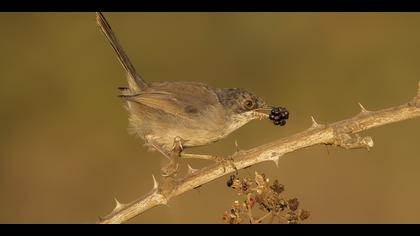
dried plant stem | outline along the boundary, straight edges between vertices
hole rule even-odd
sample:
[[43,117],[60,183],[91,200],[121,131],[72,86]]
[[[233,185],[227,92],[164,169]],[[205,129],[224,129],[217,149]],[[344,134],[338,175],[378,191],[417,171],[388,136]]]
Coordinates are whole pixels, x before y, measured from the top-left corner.
[[[374,145],[371,137],[362,137],[357,134],[365,130],[417,117],[420,117],[420,81],[418,87],[418,95],[411,101],[402,105],[376,111],[368,111],[360,103],[361,112],[355,116],[347,119],[330,124],[318,124],[312,116],[312,126],[308,129],[302,132],[247,150],[238,150],[232,156],[234,165],[239,170],[256,164],[265,161],[273,161],[278,165],[279,158],[285,154],[304,148],[319,144],[334,145],[342,147],[346,149],[357,148],[370,148]],[[160,187],[153,176],[154,186],[152,191],[144,196],[128,204],[121,204],[116,199],[116,207],[108,216],[101,218],[99,223],[122,223],[156,206],[162,205],[166,205],[170,199],[225,175],[236,171],[233,167],[218,163],[199,170],[189,171],[187,176],[178,180],[167,181]]]
[[259,223],[263,222],[263,220],[270,216],[274,216],[272,214],[272,212],[269,212],[267,213],[263,216],[256,220],[253,220],[252,224],[253,223]]

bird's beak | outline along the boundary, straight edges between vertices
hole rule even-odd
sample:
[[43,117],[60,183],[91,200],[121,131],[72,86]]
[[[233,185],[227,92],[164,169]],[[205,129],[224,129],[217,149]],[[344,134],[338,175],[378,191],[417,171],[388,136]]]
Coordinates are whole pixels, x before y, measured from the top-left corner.
[[264,103],[260,108],[256,109],[253,111],[253,115],[258,119],[260,120],[264,119],[268,119],[269,117],[268,113],[271,111],[272,107]]

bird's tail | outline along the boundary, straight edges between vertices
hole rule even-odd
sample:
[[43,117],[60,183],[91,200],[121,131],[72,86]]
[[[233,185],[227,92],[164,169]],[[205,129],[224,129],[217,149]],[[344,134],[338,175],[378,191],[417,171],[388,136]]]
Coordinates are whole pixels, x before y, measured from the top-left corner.
[[140,75],[136,71],[129,58],[118,41],[111,27],[106,19],[102,13],[98,12],[96,14],[96,20],[99,27],[101,31],[106,37],[108,41],[114,50],[116,54],[118,59],[126,71],[128,75],[128,83],[130,90],[139,91],[146,89],[148,87],[148,83],[142,79]]

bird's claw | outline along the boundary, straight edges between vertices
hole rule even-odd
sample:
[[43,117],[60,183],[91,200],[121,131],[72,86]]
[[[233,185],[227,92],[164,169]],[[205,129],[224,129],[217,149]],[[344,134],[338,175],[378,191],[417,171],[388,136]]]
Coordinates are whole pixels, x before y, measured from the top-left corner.
[[183,139],[178,136],[174,138],[174,139],[172,150],[169,156],[170,156],[170,163],[169,163],[161,169],[162,173],[162,176],[167,177],[171,176],[175,176],[178,172],[179,166],[179,158],[181,155],[182,150],[183,152],[183,147],[182,143]]

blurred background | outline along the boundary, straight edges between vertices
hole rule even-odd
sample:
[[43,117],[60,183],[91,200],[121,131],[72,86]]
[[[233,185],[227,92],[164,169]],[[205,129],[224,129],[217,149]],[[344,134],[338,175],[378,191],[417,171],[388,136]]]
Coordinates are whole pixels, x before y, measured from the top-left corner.
[[[285,127],[276,127],[267,121],[253,121],[223,140],[210,146],[192,149],[195,153],[230,154],[234,151],[234,141],[238,140],[240,148],[247,149],[309,128],[311,114],[321,123],[335,122],[359,113],[358,101],[371,111],[405,103],[415,96],[420,75],[420,14],[401,13],[105,13],[138,71],[148,81],[202,81],[217,87],[241,87],[253,92],[270,103],[287,107],[292,115]],[[152,189],[152,174],[157,176],[165,158],[156,152],[148,152],[140,139],[127,133],[127,114],[118,95],[117,87],[126,85],[124,72],[107,42],[96,26],[95,13],[0,13],[0,42],[0,223],[92,223],[112,210],[114,196],[123,202],[131,201]],[[372,150],[344,150],[335,147],[317,146],[291,153],[280,159],[279,169],[272,163],[262,163],[241,172],[241,176],[253,176],[254,171],[263,172],[272,180],[277,179],[286,186],[286,195],[298,197],[302,207],[311,211],[310,223],[419,223],[420,175],[420,118],[381,127],[362,133],[373,137],[375,145]],[[234,191],[226,187],[226,176],[171,200],[170,207],[156,207],[133,219],[128,223],[221,223],[222,215],[238,197]],[[211,163],[204,161],[190,161],[191,166],[198,168]]]

